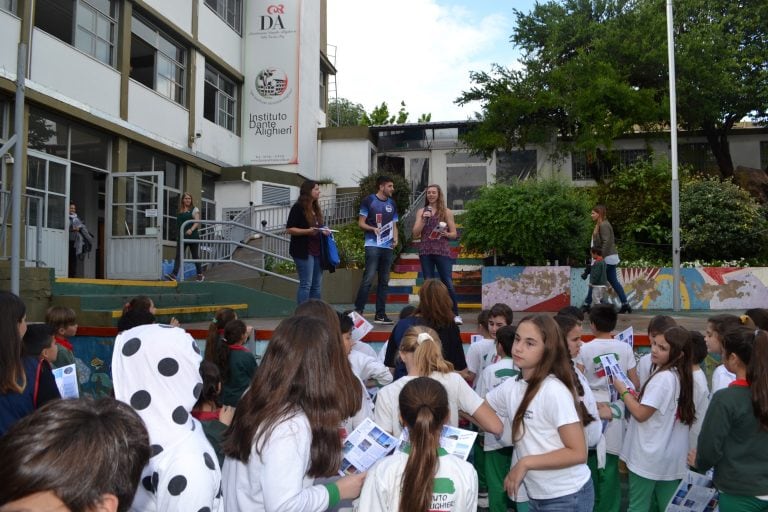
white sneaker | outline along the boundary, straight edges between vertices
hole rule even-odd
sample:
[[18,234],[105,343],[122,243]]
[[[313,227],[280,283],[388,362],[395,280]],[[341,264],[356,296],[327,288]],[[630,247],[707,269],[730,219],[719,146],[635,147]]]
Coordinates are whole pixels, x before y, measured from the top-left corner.
[[459,315],[458,315],[454,317],[454,323],[458,325],[462,325],[463,324],[463,320],[461,316]]
[[485,508],[485,509],[489,508],[488,494],[487,491],[481,491],[478,493],[478,497],[477,504],[478,508]]

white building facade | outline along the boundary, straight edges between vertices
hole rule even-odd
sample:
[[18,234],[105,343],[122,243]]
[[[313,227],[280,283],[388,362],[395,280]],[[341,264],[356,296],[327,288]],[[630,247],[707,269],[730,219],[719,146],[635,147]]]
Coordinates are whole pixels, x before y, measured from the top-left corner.
[[[262,203],[268,197],[282,202],[294,200],[303,178],[318,178],[318,129],[325,126],[327,78],[336,71],[326,55],[325,0],[271,2],[260,0],[0,0],[0,147],[14,134],[14,99],[20,42],[27,44],[26,62],[22,173],[24,226],[22,256],[26,263],[41,262],[56,269],[56,276],[67,276],[67,218],[70,201],[75,203],[81,218],[96,237],[96,253],[79,263],[78,277],[157,279],[161,274],[161,259],[174,256],[177,237],[175,219],[181,193],[190,192],[205,218],[222,218],[223,209]],[[0,161],[0,188],[3,200],[0,215],[6,228],[12,165],[7,157]],[[33,243],[42,230],[42,248]],[[253,119],[266,119],[255,130]]]

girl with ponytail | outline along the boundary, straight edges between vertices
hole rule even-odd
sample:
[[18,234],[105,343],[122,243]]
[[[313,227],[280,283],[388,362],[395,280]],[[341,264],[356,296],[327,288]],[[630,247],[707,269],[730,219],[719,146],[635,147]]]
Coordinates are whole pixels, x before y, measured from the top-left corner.
[[723,336],[723,364],[737,377],[728,387],[713,394],[699,436],[697,449],[689,453],[688,462],[702,472],[714,467],[714,482],[720,493],[720,512],[737,512],[768,511],[768,332],[743,326],[728,329]]
[[256,357],[244,346],[252,331],[251,327],[247,326],[242,320],[237,319],[229,322],[225,325],[223,332],[216,344],[216,358],[215,362],[219,368],[223,384],[221,395],[221,401],[224,405],[236,407],[241,397],[249,387],[257,366]]
[[424,376],[408,380],[399,395],[400,416],[408,431],[409,443],[403,443],[397,452],[381,460],[370,469],[361,493],[359,510],[374,512],[383,511],[417,512],[432,511],[464,511],[477,510],[478,477],[471,464],[444,451],[439,444],[443,424],[447,422],[450,410],[447,390],[436,380]]

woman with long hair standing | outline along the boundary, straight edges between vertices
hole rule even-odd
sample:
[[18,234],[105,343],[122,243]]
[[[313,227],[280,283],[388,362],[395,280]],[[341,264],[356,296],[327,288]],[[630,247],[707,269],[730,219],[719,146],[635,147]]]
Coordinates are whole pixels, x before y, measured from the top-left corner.
[[[184,232],[181,231],[183,223],[190,220],[200,221],[201,217],[200,210],[194,206],[192,194],[184,192],[181,198],[179,210],[176,217],[176,225],[179,232],[177,243],[177,249],[173,272],[166,277],[175,280],[178,275],[180,263],[182,240],[199,240],[199,233],[200,223],[196,222],[190,225],[184,226]],[[195,242],[184,245],[189,248],[191,258],[195,260],[199,259],[199,244]],[[205,278],[202,273],[201,265],[198,261],[194,263],[197,274],[197,281],[201,281]]]
[[[605,206],[601,204],[596,204],[591,211],[591,217],[595,224],[592,234],[591,247],[599,248],[606,265],[607,279],[611,286],[617,294],[621,302],[621,307],[619,313],[632,313],[632,308],[628,302],[624,289],[618,279],[617,272],[617,267],[620,261],[616,247],[613,229],[611,224],[607,219],[607,211]],[[587,312],[592,302],[592,288],[590,287],[583,308]]]
[[419,249],[419,258],[424,279],[438,278],[446,285],[453,304],[454,321],[461,325],[462,321],[458,311],[458,302],[452,279],[453,256],[450,249],[449,240],[455,240],[458,235],[452,211],[446,207],[442,190],[438,185],[433,184],[426,187],[425,198],[425,206],[417,211],[413,231],[414,238],[420,238]]
[[286,225],[287,231],[290,236],[289,253],[292,257],[297,268],[299,279],[299,284],[297,292],[297,303],[300,304],[311,298],[320,299],[322,282],[321,245],[323,241],[320,236],[330,236],[330,231],[323,229],[324,225],[323,215],[318,200],[320,196],[320,188],[318,183],[312,180],[307,180],[301,185],[299,198],[290,210]]

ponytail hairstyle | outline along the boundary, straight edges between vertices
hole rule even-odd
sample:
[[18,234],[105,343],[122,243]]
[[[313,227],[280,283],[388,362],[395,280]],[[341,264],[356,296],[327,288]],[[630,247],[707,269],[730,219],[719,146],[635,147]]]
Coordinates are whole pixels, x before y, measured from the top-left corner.
[[724,339],[724,347],[725,355],[735,354],[747,368],[746,376],[751,390],[753,411],[760,424],[762,430],[768,430],[768,332],[758,329],[753,329],[744,326],[740,326],[727,330]]
[[449,408],[447,392],[442,384],[427,377],[419,377],[408,382],[402,389],[399,396],[399,409],[402,420],[408,429],[410,452],[402,477],[402,486],[399,510],[403,512],[422,512],[430,509],[433,492],[434,480],[438,467],[438,451],[442,428],[449,415]]
[[[768,310],[763,308],[754,308],[746,310],[745,315],[750,318],[750,319],[755,326],[763,331],[768,330]],[[748,325],[744,320],[741,324]]]
[[154,323],[156,319],[153,312],[154,304],[151,298],[145,295],[140,295],[135,297],[125,304],[123,308],[122,315],[118,321],[117,325],[118,333],[142,325],[146,325]]
[[216,362],[224,382],[230,378],[229,363],[231,347],[241,344],[239,343],[248,328],[242,320],[236,319],[227,323],[224,329],[224,333],[219,339],[217,343],[217,355]]
[[213,362],[217,361],[217,347],[219,340],[224,335],[224,328],[228,322],[237,319],[237,314],[232,308],[221,308],[216,313],[208,328],[208,332],[205,349],[204,359]]
[[525,433],[524,417],[525,413],[533,399],[538,392],[544,379],[551,374],[558,378],[571,392],[575,408],[582,422],[586,419],[582,416],[582,406],[576,390],[575,377],[570,361],[569,353],[563,341],[564,337],[555,321],[550,315],[542,314],[535,314],[524,317],[518,324],[518,331],[515,336],[515,343],[520,341],[519,332],[520,326],[527,322],[533,324],[537,329],[542,337],[544,344],[544,352],[538,365],[527,380],[527,386],[521,402],[513,418],[512,425],[513,440],[519,441]]
[[439,336],[435,330],[425,326],[412,326],[406,330],[402,338],[399,351],[403,353],[413,353],[414,357],[413,361],[418,375],[426,377],[435,371],[444,374],[453,372],[454,369],[452,364],[444,359],[442,353],[442,345]]
[[583,386],[579,378],[572,358],[570,358],[570,351],[567,338],[568,334],[577,326],[582,324],[576,317],[567,314],[565,315],[557,314],[554,319],[560,329],[565,349],[569,357],[571,369],[573,376],[573,381],[578,397],[580,397],[578,410],[584,426],[589,424],[596,420],[589,412],[582,400],[585,394]]
[[696,414],[693,396],[693,377],[692,373],[693,357],[692,339],[689,331],[681,326],[675,326],[668,329],[664,332],[665,341],[670,345],[668,361],[653,372],[640,391],[641,399],[650,381],[663,370],[676,370],[680,385],[680,395],[678,401],[677,416],[683,424],[692,425],[696,418]]
[[211,361],[203,360],[200,365],[199,372],[202,378],[202,390],[199,398],[194,408],[200,408],[205,404],[214,404],[216,408],[221,407],[220,394],[222,383],[222,379],[221,374],[217,365]]
[[0,291],[0,393],[22,393],[26,387],[26,376],[22,362],[22,339],[19,328],[26,315],[26,307],[22,300],[15,294],[5,291]]

